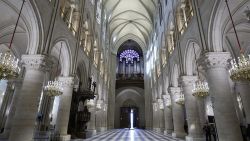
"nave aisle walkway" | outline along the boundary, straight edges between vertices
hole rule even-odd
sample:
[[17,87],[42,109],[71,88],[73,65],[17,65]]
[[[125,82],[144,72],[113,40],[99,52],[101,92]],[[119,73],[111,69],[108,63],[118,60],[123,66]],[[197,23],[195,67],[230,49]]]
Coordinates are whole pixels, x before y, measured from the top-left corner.
[[114,130],[111,130],[100,134],[84,140],[79,139],[73,140],[71,141],[180,141],[169,136],[164,135],[153,131],[136,129],[135,130],[123,129],[118,129]]

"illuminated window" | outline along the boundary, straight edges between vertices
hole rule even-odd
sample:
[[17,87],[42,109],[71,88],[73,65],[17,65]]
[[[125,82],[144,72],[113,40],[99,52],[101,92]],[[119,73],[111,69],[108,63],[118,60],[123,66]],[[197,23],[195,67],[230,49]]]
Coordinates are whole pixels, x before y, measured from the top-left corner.
[[174,32],[172,31],[170,31],[167,37],[168,50],[169,54],[172,54],[174,50],[175,44]]
[[95,4],[94,0],[90,0],[91,4],[94,5]]
[[120,61],[122,62],[123,59],[125,59],[126,63],[133,63],[135,58],[138,62],[139,60],[139,54],[134,50],[127,49],[129,50],[124,50],[120,55]]
[[102,9],[101,4],[102,4],[102,0],[98,0],[97,3],[96,16],[96,20],[99,25],[101,22],[101,14],[102,10],[101,7]]
[[177,19],[178,29],[181,34],[183,34],[185,30],[193,15],[193,10],[191,2],[191,0],[186,0],[182,2],[180,8],[177,12]]
[[163,67],[166,65],[167,61],[166,53],[166,49],[162,49],[162,56],[161,60],[162,58],[162,63]]

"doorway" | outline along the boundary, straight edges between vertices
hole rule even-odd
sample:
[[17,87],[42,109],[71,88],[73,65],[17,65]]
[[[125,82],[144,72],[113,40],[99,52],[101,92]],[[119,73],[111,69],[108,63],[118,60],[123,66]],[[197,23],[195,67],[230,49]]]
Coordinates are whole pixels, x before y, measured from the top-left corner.
[[[139,128],[139,116],[138,114],[139,112],[137,107],[121,107],[120,110],[120,128],[131,128],[131,120],[132,120],[133,126],[135,128]],[[133,115],[132,117],[133,119],[131,119],[131,115],[131,111],[133,111]]]

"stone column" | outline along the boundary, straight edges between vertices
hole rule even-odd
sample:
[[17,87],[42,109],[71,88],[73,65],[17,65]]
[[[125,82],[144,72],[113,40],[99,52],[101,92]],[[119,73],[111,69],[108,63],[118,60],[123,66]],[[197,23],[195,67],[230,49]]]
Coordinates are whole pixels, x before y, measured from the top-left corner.
[[158,103],[154,101],[152,104],[153,108],[153,114],[152,112],[153,116],[153,130],[157,132],[160,132],[160,127],[159,129],[160,123],[159,114],[158,110],[159,112]]
[[131,63],[128,63],[128,76],[130,79],[131,75],[131,69],[132,71],[131,67]]
[[142,60],[137,61],[139,62],[135,62],[137,63],[136,68],[136,74],[139,74],[140,72],[140,61]]
[[15,89],[12,100],[11,99],[11,103],[9,107],[9,115],[8,113],[7,117],[4,127],[4,132],[1,134],[0,139],[8,139],[10,133],[11,127],[13,120],[16,108],[17,101],[22,85],[22,80],[15,80]]
[[117,56],[117,58],[116,61],[117,59],[116,64],[116,74],[119,74],[119,58]]
[[49,126],[49,120],[50,120],[49,116],[53,102],[51,97],[46,95],[43,95],[40,105],[39,114],[41,114],[43,118],[42,119],[42,120],[37,123],[37,133],[38,133],[42,132],[47,131],[47,130]]
[[115,70],[115,61],[114,63],[116,55],[117,54],[111,54],[111,58],[110,58],[111,60],[110,65],[111,63],[110,72],[110,82],[109,87],[110,85],[109,90],[107,95],[108,97],[108,127],[109,129],[113,129],[114,128],[115,114],[114,116],[115,112],[115,81],[116,83],[114,68]]
[[136,67],[137,69],[137,58],[134,62],[134,69],[133,70],[134,72],[133,73],[135,78],[137,71]]
[[70,114],[71,102],[73,90],[74,78],[72,77],[60,77],[57,79],[63,83],[63,93],[60,97],[59,95],[59,103],[57,115],[56,124],[56,129],[55,127],[56,132],[59,136],[59,140],[62,141],[69,141],[71,136],[67,134],[69,118]]
[[126,67],[125,62],[126,61],[122,60],[122,73],[125,74],[126,70],[125,71]]
[[106,100],[106,86],[104,81],[103,79],[102,86],[102,90],[99,92],[102,93],[101,97],[98,99],[100,99],[99,102],[97,100],[97,104],[100,104],[101,105],[101,109],[98,112],[96,118],[97,122],[96,120],[97,131],[99,132],[103,132],[107,130],[106,120],[107,118],[107,111],[106,113],[107,109],[106,104],[108,102],[104,101]]
[[205,139],[203,136],[203,130],[200,121],[196,98],[192,95],[193,84],[197,81],[197,76],[182,76],[181,79],[182,84],[183,88],[183,92],[185,97],[185,101],[186,115],[188,126],[188,136],[186,136],[186,141],[204,141]]
[[164,109],[165,125],[164,135],[165,133],[165,135],[169,134],[173,134],[172,133],[174,129],[173,120],[172,108],[171,107],[167,107],[169,103],[167,102],[171,102],[171,98],[169,94],[165,94],[164,96],[163,94],[164,106],[165,106]]
[[164,106],[163,101],[160,97],[158,100],[157,98],[158,110],[159,108],[158,112],[159,120],[158,119],[159,125],[160,132],[164,132],[165,123],[163,122],[165,122],[164,119]]
[[88,138],[93,136],[96,135],[96,131],[97,133],[96,128],[96,107],[94,106],[95,107],[90,107],[89,110],[90,114],[91,112],[90,120],[87,124],[87,130],[86,137]]
[[144,62],[142,58],[141,56],[141,58],[140,61],[141,59],[140,66],[141,64],[140,69],[140,71],[143,75],[144,71]]
[[184,138],[186,135],[184,128],[184,108],[183,106],[176,103],[175,100],[176,99],[178,98],[178,95],[180,95],[181,91],[180,87],[171,87],[169,88],[172,104],[173,121],[174,127],[174,132],[172,134],[173,137],[182,138]]
[[246,117],[246,121],[249,126],[250,122],[250,99],[249,95],[250,89],[250,84],[245,82],[237,82],[235,88],[236,88],[236,92],[240,94],[243,105],[245,111]]
[[23,80],[23,84],[17,100],[16,110],[10,134],[9,140],[14,141],[29,141],[33,139],[33,134],[35,127],[36,119],[38,110],[39,102],[43,86],[43,84],[45,76],[46,69],[49,65],[49,63],[48,58],[44,55],[23,55],[22,58],[22,62],[23,62],[26,69],[25,75]]
[[97,132],[100,132],[101,131],[102,121],[104,117],[102,109],[103,105],[103,101],[100,96],[98,100],[97,99],[96,110],[97,110],[96,113],[96,128]]
[[208,118],[206,112],[205,101],[206,103],[205,99],[206,101],[206,97],[196,97],[197,101],[198,109],[199,113],[200,123],[201,127],[203,128],[203,127],[208,120]]
[[11,103],[13,97],[14,91],[14,82],[12,81],[8,81],[7,83],[7,87],[5,91],[4,97],[1,105],[0,114],[0,129],[4,128],[5,122],[8,115],[9,109],[9,107]]
[[235,108],[233,102],[232,95],[229,82],[229,74],[227,69],[228,61],[230,57],[230,53],[226,52],[207,52],[199,61],[199,63],[205,68],[207,80],[210,88],[209,93],[214,100],[214,113],[215,119],[218,135],[220,141],[243,141],[240,128],[240,125],[237,118]]

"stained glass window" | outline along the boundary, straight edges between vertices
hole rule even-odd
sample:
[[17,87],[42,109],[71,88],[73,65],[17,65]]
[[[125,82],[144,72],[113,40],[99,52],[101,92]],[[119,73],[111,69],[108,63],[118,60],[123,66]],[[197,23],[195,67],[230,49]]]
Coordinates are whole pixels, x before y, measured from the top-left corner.
[[123,59],[125,59],[126,63],[133,63],[135,58],[138,62],[139,60],[139,55],[135,50],[127,49],[129,50],[124,50],[120,55],[120,61],[122,62]]

